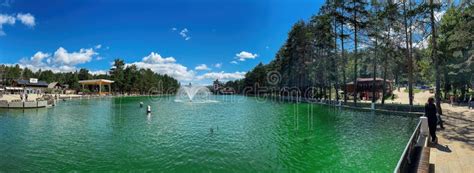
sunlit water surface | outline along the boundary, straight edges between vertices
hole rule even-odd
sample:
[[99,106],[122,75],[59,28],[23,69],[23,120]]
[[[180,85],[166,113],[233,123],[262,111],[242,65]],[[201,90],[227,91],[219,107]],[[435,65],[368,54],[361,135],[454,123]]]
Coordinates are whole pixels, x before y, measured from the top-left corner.
[[[155,170],[167,172],[236,172],[339,171],[361,172],[370,171],[389,172],[393,170],[416,124],[416,118],[405,116],[356,111],[316,105],[281,103],[249,97],[237,96],[214,96],[213,101],[202,103],[176,102],[174,97],[132,97],[72,100],[62,101],[55,107],[45,109],[17,110],[0,109],[0,171],[119,171],[136,170],[140,171]],[[146,115],[146,105],[152,105],[152,115]],[[138,102],[144,102],[145,106],[141,109]]]

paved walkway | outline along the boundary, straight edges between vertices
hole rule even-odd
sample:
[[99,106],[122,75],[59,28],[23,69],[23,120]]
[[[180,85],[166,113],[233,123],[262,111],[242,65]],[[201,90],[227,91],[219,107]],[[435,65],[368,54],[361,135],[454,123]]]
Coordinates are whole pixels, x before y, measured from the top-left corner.
[[[20,100],[20,98],[21,98],[19,94],[5,94],[0,97],[0,100],[5,100],[9,102],[11,102],[13,100]],[[36,100],[39,96],[38,94],[28,94],[28,100]]]
[[474,110],[470,110],[465,107],[452,107],[447,104],[441,104],[445,115],[442,117],[445,122],[445,129],[436,131],[439,139],[437,145],[431,145],[430,158],[430,166],[431,172],[454,172],[459,173],[463,172],[470,173],[474,172]]
[[[393,100],[389,99],[386,100],[387,103],[396,103],[409,104],[409,101],[408,92],[403,91],[407,88],[400,88],[400,90],[397,89],[393,91],[393,94],[397,95],[397,98]],[[434,97],[434,93],[428,93],[430,92],[425,90],[423,91],[418,93],[414,93],[414,97],[413,104],[416,105],[424,105],[430,97]]]
[[[458,173],[474,173],[474,110],[470,110],[465,106],[452,106],[444,102],[442,105],[444,115],[442,117],[444,122],[445,129],[443,130],[438,129],[437,134],[438,138],[438,145],[431,145],[430,154],[430,171],[433,172],[449,173],[453,172]],[[404,92],[405,88],[401,88],[400,91],[394,89],[394,93],[398,96],[395,100],[386,100],[387,103],[396,103],[409,104],[408,93]],[[434,94],[427,91],[414,93],[414,104],[424,105],[427,101],[429,97],[434,97]]]

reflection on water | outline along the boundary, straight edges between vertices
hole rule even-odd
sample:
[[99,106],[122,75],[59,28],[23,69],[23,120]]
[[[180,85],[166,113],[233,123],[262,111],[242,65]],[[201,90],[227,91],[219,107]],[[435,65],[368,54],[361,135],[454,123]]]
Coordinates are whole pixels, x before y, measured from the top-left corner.
[[[374,170],[385,172],[392,171],[396,164],[407,141],[416,124],[416,119],[405,116],[384,115],[371,112],[361,112],[332,107],[307,104],[292,104],[267,101],[260,101],[250,97],[234,96],[215,96],[203,104],[176,101],[176,97],[168,97],[151,99],[147,97],[123,97],[96,99],[68,100],[48,109],[22,110],[0,110],[0,171],[91,171],[158,170],[166,172],[211,172],[234,171],[242,172],[317,171],[340,171],[363,172]],[[151,106],[152,113],[146,114],[146,106],[140,107],[140,102]]]

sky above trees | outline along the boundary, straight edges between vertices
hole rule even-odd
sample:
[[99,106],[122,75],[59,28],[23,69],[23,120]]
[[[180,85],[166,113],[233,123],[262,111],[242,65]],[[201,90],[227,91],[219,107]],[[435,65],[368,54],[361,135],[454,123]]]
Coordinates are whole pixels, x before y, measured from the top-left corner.
[[34,71],[40,69],[61,72],[75,71],[85,67],[95,74],[106,73],[111,67],[111,62],[117,58],[123,59],[127,65],[133,64],[140,68],[149,68],[155,72],[172,76],[183,82],[208,83],[214,79],[231,80],[242,78],[246,72],[260,62],[269,63],[286,39],[291,26],[300,19],[309,20],[310,16],[316,13],[323,3],[319,1],[301,0],[302,1],[238,0],[223,1],[213,0],[196,1],[190,0],[166,1],[109,1],[41,1],[1,0],[0,5],[0,64],[19,64]]

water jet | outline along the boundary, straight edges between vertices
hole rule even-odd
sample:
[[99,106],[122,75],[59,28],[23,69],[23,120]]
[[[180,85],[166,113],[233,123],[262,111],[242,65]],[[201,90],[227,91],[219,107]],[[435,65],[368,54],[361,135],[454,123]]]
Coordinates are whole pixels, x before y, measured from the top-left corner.
[[181,102],[205,102],[210,100],[210,98],[209,98],[211,94],[210,90],[206,87],[202,86],[192,86],[190,83],[189,85],[181,86],[178,91],[176,97],[176,101]]

